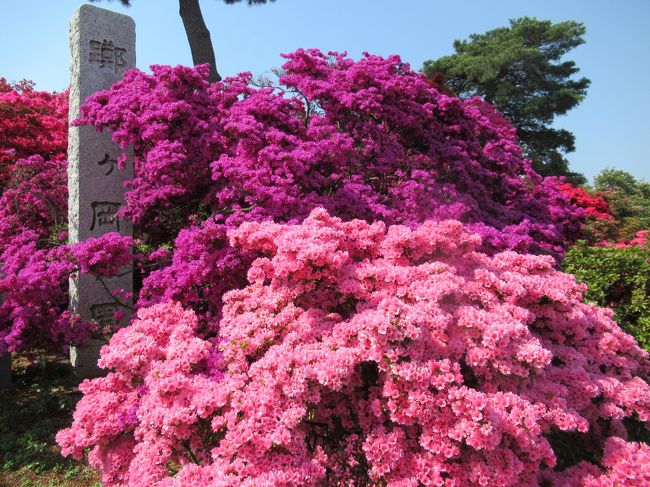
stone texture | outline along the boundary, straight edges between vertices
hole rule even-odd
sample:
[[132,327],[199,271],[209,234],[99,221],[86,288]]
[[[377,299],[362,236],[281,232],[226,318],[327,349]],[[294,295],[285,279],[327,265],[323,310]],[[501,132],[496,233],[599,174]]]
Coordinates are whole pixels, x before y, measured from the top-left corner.
[[12,372],[11,361],[11,353],[7,352],[0,356],[0,389],[2,389],[10,387],[12,383],[11,370]]
[[104,371],[97,366],[101,348],[107,342],[97,339],[90,339],[82,345],[70,347],[70,360],[74,370],[75,375],[80,378],[94,378],[104,375]]
[[[91,237],[98,237],[109,232],[117,231],[124,235],[132,235],[132,224],[113,215],[124,202],[123,182],[133,178],[133,168],[132,155],[127,151],[129,158],[124,169],[118,169],[116,162],[123,151],[112,142],[108,133],[98,133],[91,127],[71,127],[69,131],[68,164],[69,211],[69,242],[73,244]],[[125,70],[135,66],[135,23],[130,17],[90,5],[81,5],[70,21],[71,70],[69,119],[71,123],[80,116],[79,108],[88,96],[100,90],[106,89],[121,79]],[[103,283],[91,276],[82,274],[70,282],[71,311],[79,314],[84,321],[92,320],[105,324],[113,321],[113,311],[120,310],[126,312],[125,321],[129,316],[128,310],[118,305],[109,292],[120,288],[132,293],[132,276],[130,273],[120,277],[105,279]],[[79,362],[86,355],[79,355]]]

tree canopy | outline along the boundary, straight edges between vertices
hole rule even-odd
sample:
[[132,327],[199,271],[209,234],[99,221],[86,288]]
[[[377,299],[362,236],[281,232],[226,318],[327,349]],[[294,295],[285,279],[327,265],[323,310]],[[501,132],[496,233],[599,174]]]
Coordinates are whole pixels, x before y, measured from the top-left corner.
[[577,79],[572,78],[579,70],[574,61],[562,59],[564,55],[584,42],[585,27],[582,23],[571,21],[556,23],[546,20],[523,17],[510,21],[510,26],[498,28],[482,34],[472,34],[468,40],[456,40],[454,44],[455,54],[424,62],[423,70],[430,77],[444,76],[446,85],[462,97],[480,96],[498,108],[517,128],[517,133],[526,156],[532,159],[534,168],[542,175],[567,176],[572,182],[581,183],[586,182],[582,175],[570,171],[564,154],[575,149],[575,137],[569,130],[552,128],[552,122],[557,115],[563,115],[580,103],[585,96],[590,80],[584,77]]

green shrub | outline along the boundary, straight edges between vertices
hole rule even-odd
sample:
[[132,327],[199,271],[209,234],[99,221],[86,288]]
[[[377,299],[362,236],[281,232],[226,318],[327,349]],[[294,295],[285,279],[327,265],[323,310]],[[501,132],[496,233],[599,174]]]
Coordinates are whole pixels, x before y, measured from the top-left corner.
[[578,281],[585,283],[588,287],[585,298],[602,306],[610,307],[614,310],[617,323],[625,330],[634,336],[642,347],[650,351],[650,249],[638,247],[621,248],[611,247],[591,247],[581,242],[568,251],[562,264],[564,270],[575,275]]

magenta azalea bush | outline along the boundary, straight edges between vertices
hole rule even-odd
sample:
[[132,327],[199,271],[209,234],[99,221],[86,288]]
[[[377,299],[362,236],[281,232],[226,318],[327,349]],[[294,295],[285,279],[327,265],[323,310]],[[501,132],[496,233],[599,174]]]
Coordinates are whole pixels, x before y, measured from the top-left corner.
[[151,238],[166,229],[171,236],[186,226],[186,217],[211,214],[230,227],[246,220],[273,219],[288,221],[305,218],[314,207],[321,206],[343,217],[417,225],[428,219],[457,219],[466,222],[496,248],[560,253],[578,228],[576,213],[554,180],[542,180],[522,158],[515,141],[515,129],[489,106],[478,99],[465,101],[442,94],[395,56],[386,59],[368,55],[356,63],[342,55],[300,50],[286,57],[277,89],[252,87],[249,73],[211,85],[205,81],[207,67],[192,68],[153,66],[152,76],[133,69],[108,91],[94,95],[83,108],[81,122],[112,131],[114,140],[124,146],[135,145],[137,175],[130,184],[125,213]]
[[[612,312],[582,302],[582,288],[572,276],[555,270],[553,258],[505,251],[490,255],[483,251],[483,239],[458,221],[426,222],[415,229],[332,217],[323,209],[317,209],[301,224],[245,223],[228,234],[234,248],[262,255],[249,267],[246,287],[226,293],[218,339],[206,338],[195,313],[171,301],[140,310],[134,324],[118,332],[102,351],[101,365],[111,371],[106,377],[85,382],[72,427],[57,434],[63,453],[79,458],[90,448],[89,462],[100,470],[105,486],[273,486],[320,485],[471,486],[569,485],[574,486],[649,485],[649,446],[626,440],[626,420],[650,421],[650,388],[647,382],[648,355],[611,320]],[[562,435],[573,435],[575,446],[592,455],[562,470],[557,469],[557,444]]]
[[[287,56],[276,86],[254,87],[249,73],[209,85],[206,66],[195,68],[153,66],[153,75],[131,70],[109,90],[94,95],[82,109],[81,122],[110,131],[118,144],[135,146],[136,178],[129,183],[122,217],[134,221],[137,232],[136,302],[140,308],[173,299],[196,312],[203,327],[215,328],[220,318],[223,292],[245,285],[245,271],[255,255],[230,246],[226,232],[246,221],[300,222],[317,206],[347,220],[355,218],[416,227],[426,220],[456,219],[481,236],[486,251],[507,249],[558,256],[580,234],[582,211],[570,203],[553,178],[542,179],[521,156],[512,127],[490,106],[477,99],[463,100],[442,94],[395,56],[386,59],[368,55],[356,62],[341,54],[325,55],[316,50],[300,50]],[[0,235],[3,268],[0,272],[0,294],[5,296],[0,313],[0,349],[19,350],[54,340],[61,343],[82,339],[88,324],[71,322],[67,313],[67,280],[72,268],[64,248],[66,203],[65,161],[17,162],[17,175],[22,163],[34,166],[20,182],[22,190],[2,194],[0,223],[12,236]],[[113,262],[109,249],[105,249],[103,266],[116,269],[123,253],[117,253]],[[131,243],[127,238],[120,244],[114,238],[110,246],[121,249]],[[36,194],[26,190],[51,181]]]
[[[82,323],[68,312],[68,282],[70,275],[80,270],[97,275],[115,274],[131,260],[130,241],[114,233],[81,243],[73,247],[66,245],[67,199],[66,161],[58,157],[45,159],[39,155],[16,160],[4,191],[0,196],[0,354],[33,348],[84,342],[98,328],[92,323]],[[103,248],[101,253],[96,252],[97,247]]]
[[115,142],[136,147],[136,177],[130,184],[123,216],[133,219],[144,242],[153,247],[166,246],[153,254],[159,268],[145,272],[139,304],[148,306],[171,298],[196,311],[204,322],[218,322],[223,291],[241,286],[250,257],[234,250],[227,242],[226,231],[246,221],[301,221],[317,206],[345,219],[359,218],[414,227],[426,220],[457,219],[482,236],[485,248],[560,255],[580,232],[582,211],[571,204],[554,179],[543,179],[531,170],[516,144],[514,129],[490,106],[477,99],[465,101],[442,94],[395,56],[386,59],[368,55],[356,62],[339,53],[325,55],[316,50],[300,50],[287,56],[276,87],[253,87],[249,73],[211,85],[206,81],[207,67],[190,68],[154,66],[151,76],[136,70],[126,73],[124,80],[94,97],[83,107],[81,122],[112,131]]

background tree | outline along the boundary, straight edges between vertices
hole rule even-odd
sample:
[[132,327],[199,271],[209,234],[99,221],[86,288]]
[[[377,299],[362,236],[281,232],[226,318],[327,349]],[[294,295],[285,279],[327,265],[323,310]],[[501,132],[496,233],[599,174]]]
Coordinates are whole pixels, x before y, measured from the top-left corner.
[[[221,77],[217,70],[216,60],[209,30],[206,25],[200,7],[199,0],[179,0],[179,10],[190,46],[194,65],[209,63],[210,67],[210,81],[215,82],[221,80]],[[249,5],[258,4],[265,4],[276,0],[247,0]],[[232,4],[241,2],[243,0],[222,0],[227,4]],[[128,7],[131,3],[131,0],[119,0],[121,4]],[[102,0],[90,0],[97,2]]]
[[594,180],[595,189],[603,194],[611,209],[611,213],[619,223],[615,237],[616,242],[632,238],[637,232],[650,229],[650,183],[643,180],[638,180],[630,174],[621,170],[608,168],[603,170]]
[[424,62],[423,70],[429,77],[444,76],[446,85],[462,97],[480,96],[497,107],[517,128],[520,143],[526,154],[533,162],[533,166],[540,174],[565,176],[574,183],[581,184],[586,181],[583,175],[569,171],[568,163],[563,154],[574,150],[575,137],[570,131],[550,127],[556,115],[563,115],[581,102],[590,83],[588,78],[571,79],[579,70],[573,61],[559,61],[567,52],[584,43],[585,26],[581,23],[570,21],[554,24],[550,21],[524,17],[510,21],[510,27],[497,28],[482,34],[472,34],[468,40],[454,40],[455,54]]

